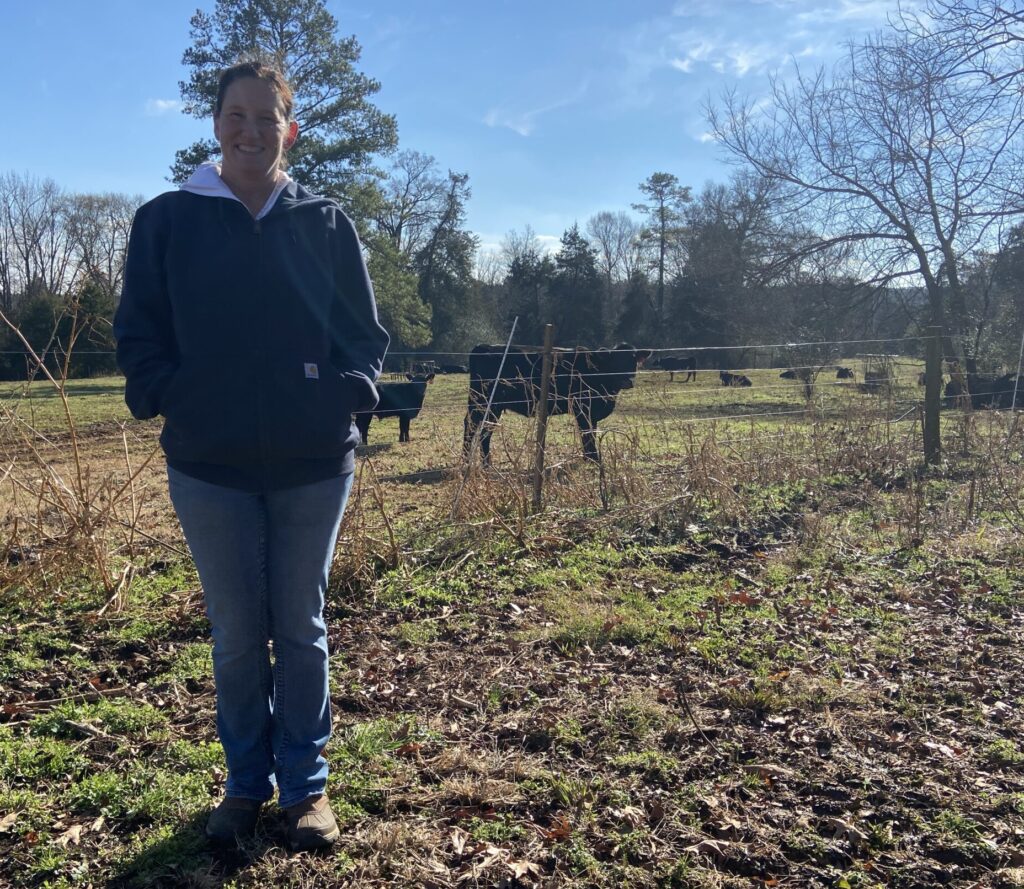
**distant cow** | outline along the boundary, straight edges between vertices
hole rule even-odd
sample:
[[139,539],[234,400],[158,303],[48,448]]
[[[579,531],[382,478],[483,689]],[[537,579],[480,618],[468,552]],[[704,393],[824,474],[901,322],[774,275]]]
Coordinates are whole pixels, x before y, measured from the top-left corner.
[[697,365],[697,360],[695,355],[689,356],[665,356],[658,360],[654,366],[658,369],[665,370],[670,372],[670,382],[674,380],[674,376],[675,372],[681,372],[685,371],[686,375],[683,381],[688,383],[691,379],[696,381]]
[[[1024,375],[1018,379],[1014,372],[997,377],[991,374],[982,374],[968,373],[966,376],[971,398],[971,406],[976,409],[985,408],[996,408],[1007,409],[1015,407],[1024,407]],[[948,400],[963,394],[961,382],[955,378],[946,383],[944,394]]]
[[[624,342],[611,350],[555,349],[547,403],[548,415],[572,414],[579,428],[586,457],[595,462],[600,460],[596,443],[596,424],[612,414],[619,391],[633,387],[637,369],[651,354],[650,350],[639,350]],[[472,440],[485,417],[488,400],[493,392],[492,408],[488,419],[496,422],[504,410],[533,417],[539,400],[542,374],[542,353],[513,346],[506,357],[500,380],[497,379],[504,349],[502,345],[478,345],[471,351],[469,364],[470,378],[469,403],[464,425],[464,453],[468,457]],[[484,462],[489,463],[491,424],[485,423],[480,433],[481,452]]]
[[442,374],[461,374],[468,373],[468,366],[457,364],[440,364],[437,371]]
[[779,377],[783,379],[798,379],[798,370],[790,368],[784,371],[779,374]]
[[854,371],[851,368],[843,366],[837,366],[836,371],[836,379],[854,379],[855,377]]
[[752,386],[752,382],[747,376],[727,371],[720,371],[720,378],[723,386],[734,387],[748,387]]
[[372,411],[357,412],[354,416],[363,444],[368,443],[368,430],[373,417],[380,419],[399,417],[399,442],[410,442],[409,432],[411,421],[417,416],[422,407],[427,385],[434,379],[434,373],[416,375],[408,373],[406,382],[378,383],[379,402]]

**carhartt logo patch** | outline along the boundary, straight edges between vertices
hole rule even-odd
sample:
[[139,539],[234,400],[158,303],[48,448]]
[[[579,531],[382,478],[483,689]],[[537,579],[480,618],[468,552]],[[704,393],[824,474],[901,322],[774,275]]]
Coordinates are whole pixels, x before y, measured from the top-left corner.
[[305,379],[319,379],[318,365],[315,363],[304,363]]

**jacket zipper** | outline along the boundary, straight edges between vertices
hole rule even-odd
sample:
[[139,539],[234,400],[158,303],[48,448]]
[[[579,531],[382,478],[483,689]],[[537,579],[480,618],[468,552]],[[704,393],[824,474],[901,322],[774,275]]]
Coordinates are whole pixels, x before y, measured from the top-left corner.
[[[260,318],[259,328],[261,341],[260,346],[260,354],[269,355],[268,326],[269,322],[266,290],[264,289],[262,224],[260,220],[253,220],[253,231],[255,250],[255,265],[257,299]],[[269,462],[269,451],[267,421],[267,412],[265,404],[265,387],[257,385],[257,419],[262,469],[265,477]]]

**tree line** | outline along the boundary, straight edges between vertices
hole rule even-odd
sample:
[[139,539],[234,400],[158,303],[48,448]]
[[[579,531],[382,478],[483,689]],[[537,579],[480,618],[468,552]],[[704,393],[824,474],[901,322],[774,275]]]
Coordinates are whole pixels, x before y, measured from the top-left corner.
[[[393,351],[467,352],[475,343],[502,340],[517,315],[520,342],[541,343],[544,323],[555,323],[559,344],[608,345],[623,339],[646,347],[753,346],[767,342],[831,342],[913,336],[932,324],[944,329],[946,356],[976,370],[981,365],[1015,365],[1024,319],[1023,151],[1024,15],[993,0],[932,0],[916,11],[898,11],[888,27],[853,45],[835,66],[774,78],[768,101],[729,90],[704,104],[712,134],[738,165],[728,183],[685,184],[673,172],[657,171],[639,184],[631,209],[600,212],[563,232],[557,250],[548,253],[530,225],[507,233],[498,251],[483,252],[465,220],[472,193],[468,172],[448,170],[427,154],[398,146],[397,121],[372,103],[380,84],[358,71],[360,45],[354,36],[343,37],[324,0],[217,0],[212,11],[193,15],[181,90],[186,112],[202,119],[211,116],[218,71],[241,58],[262,58],[283,69],[293,86],[300,136],[289,156],[290,174],[313,191],[338,198],[359,227],[383,318],[394,339]],[[109,322],[118,294],[127,233],[138,196],[65,194],[55,183],[9,173],[0,177],[0,310],[35,346],[61,354],[75,329],[86,337],[75,372],[107,372],[110,348]],[[177,152],[170,173],[180,183],[204,160],[216,156],[216,142],[205,139]],[[24,373],[23,347],[8,326],[0,343],[0,374]],[[794,361],[828,359],[827,349],[819,356],[788,356]]]

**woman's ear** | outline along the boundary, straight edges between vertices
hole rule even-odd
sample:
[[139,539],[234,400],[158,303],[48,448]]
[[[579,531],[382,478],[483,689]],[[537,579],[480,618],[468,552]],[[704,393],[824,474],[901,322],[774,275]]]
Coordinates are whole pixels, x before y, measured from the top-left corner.
[[289,125],[288,132],[284,141],[284,149],[289,150],[294,144],[298,135],[298,125],[296,121],[292,121]]

